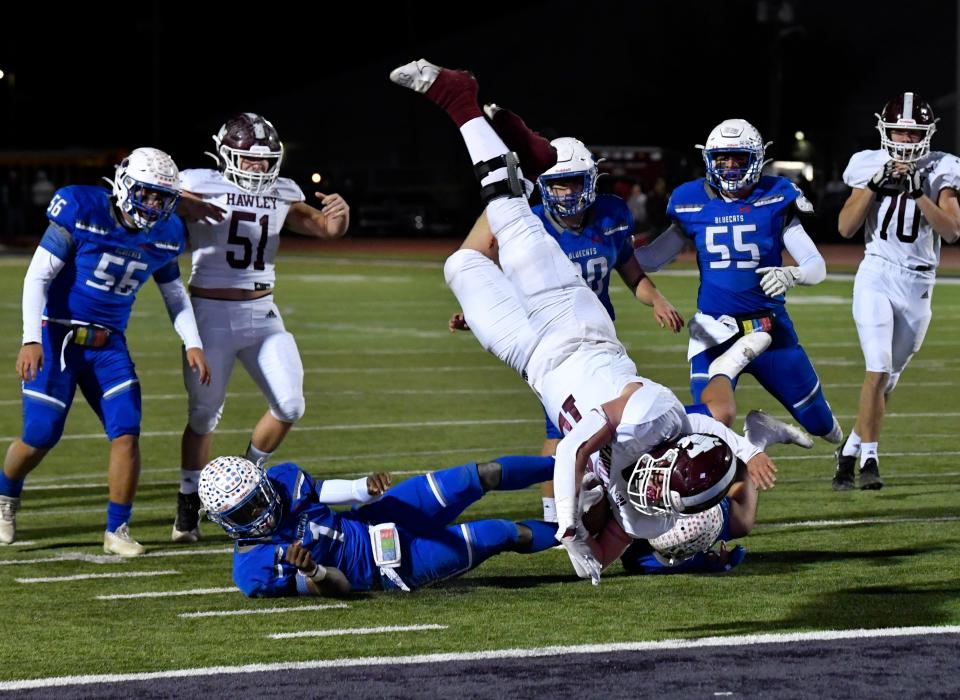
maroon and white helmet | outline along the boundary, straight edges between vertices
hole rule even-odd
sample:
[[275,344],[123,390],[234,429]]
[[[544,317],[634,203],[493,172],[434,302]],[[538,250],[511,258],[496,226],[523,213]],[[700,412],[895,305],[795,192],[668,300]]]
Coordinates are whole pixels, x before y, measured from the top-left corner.
[[623,475],[627,484],[627,494],[632,505],[643,514],[656,516],[683,515],[702,512],[716,505],[725,496],[736,476],[737,460],[731,448],[718,436],[694,433],[663,443],[644,455],[631,467],[624,468]]
[[[936,128],[935,124],[937,120],[930,105],[918,94],[911,92],[905,92],[888,101],[880,114],[876,115],[878,119],[877,127],[880,133],[882,146],[894,161],[905,163],[915,162],[929,153],[931,140]],[[920,141],[913,143],[896,142],[891,139],[891,130],[907,130],[920,132],[922,136]]]
[[[225,178],[251,194],[260,194],[274,185],[278,178],[284,152],[284,147],[274,126],[261,116],[253,113],[240,113],[228,119],[213,138],[216,148],[215,157]],[[254,161],[266,161],[266,167],[261,171],[241,168],[241,158]]]

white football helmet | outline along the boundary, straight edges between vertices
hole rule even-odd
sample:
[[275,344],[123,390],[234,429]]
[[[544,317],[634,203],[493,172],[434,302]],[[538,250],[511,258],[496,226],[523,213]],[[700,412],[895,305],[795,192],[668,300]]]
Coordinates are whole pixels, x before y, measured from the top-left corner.
[[[275,128],[268,120],[254,113],[241,113],[230,117],[213,137],[217,154],[210,154],[217,160],[221,171],[226,179],[252,194],[261,194],[273,186],[279,177],[280,169],[284,155],[284,147]],[[242,167],[241,159],[265,162],[267,167],[261,171],[247,170]]]
[[[550,142],[557,152],[557,163],[547,170],[537,179],[545,207],[556,216],[563,217],[574,216],[582,212],[596,200],[597,166],[589,149],[580,140],[570,137],[561,137]],[[569,179],[578,177],[582,178],[582,189],[566,195],[555,195],[551,192],[550,185],[552,181]]]
[[204,467],[200,476],[198,489],[201,502],[208,518],[222,527],[231,538],[256,538],[270,534],[278,524],[281,514],[281,500],[265,472],[252,462],[240,456],[223,456],[215,459]]
[[723,527],[723,514],[721,505],[718,504],[707,510],[696,514],[679,517],[671,529],[649,541],[654,550],[654,556],[662,563],[672,566],[701,552],[705,552],[714,544]]
[[171,157],[164,152],[154,148],[144,147],[135,150],[117,166],[112,184],[118,208],[132,219],[139,228],[148,230],[171,214],[175,208],[180,196],[179,170]]
[[[933,134],[936,130],[936,119],[930,106],[920,95],[910,92],[905,92],[890,100],[885,106],[881,114],[874,115],[878,118],[877,127],[881,137],[881,146],[886,149],[891,158],[895,161],[903,163],[913,163],[929,153]],[[891,137],[891,130],[913,131],[921,133],[919,142],[895,142]]]
[[[762,170],[765,164],[765,151],[771,142],[764,143],[759,131],[744,119],[727,119],[719,124],[711,131],[705,144],[695,146],[702,149],[708,182],[721,191],[731,193],[755,184],[760,180]],[[742,154],[746,156],[742,165],[735,167],[729,167],[718,163],[718,157],[727,154]]]

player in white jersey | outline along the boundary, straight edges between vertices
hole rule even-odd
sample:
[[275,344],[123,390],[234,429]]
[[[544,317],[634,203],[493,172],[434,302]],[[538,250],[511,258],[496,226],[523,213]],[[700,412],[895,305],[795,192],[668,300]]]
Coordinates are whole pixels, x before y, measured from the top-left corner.
[[[742,463],[758,481],[771,480],[776,467],[760,449],[708,416],[689,416],[669,389],[637,375],[636,367],[617,338],[608,313],[526,201],[533,184],[524,180],[516,159],[485,120],[476,100],[477,83],[469,73],[442,69],[422,59],[395,69],[390,76],[395,83],[416,90],[444,109],[460,129],[481,184],[486,209],[460,249],[445,261],[445,279],[460,303],[466,319],[481,345],[523,376],[566,436],[558,446],[554,479],[560,537],[578,574],[599,583],[600,567],[580,518],[583,510],[581,481],[588,469],[603,483],[617,522],[632,537],[652,538],[670,528],[677,515],[706,509],[720,501],[734,480],[746,478]],[[700,440],[681,446],[684,435],[696,432],[721,436],[726,443],[714,452],[726,457],[712,462],[710,468],[684,482],[672,465],[666,470],[650,453],[666,443],[693,456],[713,449],[698,447]],[[496,238],[500,268],[489,258],[491,234]]]
[[837,452],[837,466],[832,485],[836,491],[854,489],[854,467],[859,454],[861,489],[880,489],[884,484],[879,475],[878,440],[886,403],[909,359],[921,346],[931,318],[931,301],[942,240],[952,244],[960,237],[960,209],[957,192],[960,187],[960,160],[953,155],[929,150],[936,120],[930,106],[917,93],[905,92],[888,102],[878,120],[882,148],[853,154],[842,178],[853,189],[839,216],[839,234],[850,239],[863,225],[866,243],[865,254],[854,283],[853,313],[866,366],[856,422],[846,441]]
[[191,298],[213,377],[209,386],[201,386],[185,367],[184,379],[189,395],[188,421],[182,438],[181,483],[172,541],[193,542],[199,538],[197,487],[200,471],[209,460],[212,434],[222,414],[227,387],[234,364],[239,359],[268,400],[268,409],[254,427],[245,457],[257,464],[265,461],[304,412],[303,368],[294,337],[286,330],[272,295],[275,284],[275,264],[281,228],[322,239],[343,236],[349,225],[349,207],[339,194],[317,194],[323,209],[306,205],[303,192],[291,179],[279,177],[284,150],[273,124],[256,114],[242,113],[228,119],[214,138],[218,169],[186,170],[180,175],[184,194],[222,208],[223,220],[190,224],[189,230],[192,253]]

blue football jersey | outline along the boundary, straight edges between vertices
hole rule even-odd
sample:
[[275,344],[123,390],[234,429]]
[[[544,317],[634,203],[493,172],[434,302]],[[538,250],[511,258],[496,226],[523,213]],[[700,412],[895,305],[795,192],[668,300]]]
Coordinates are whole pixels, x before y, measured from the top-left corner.
[[562,222],[547,213],[542,204],[533,207],[533,211],[542,221],[547,232],[557,241],[568,258],[580,266],[583,278],[598,297],[612,318],[616,316],[609,295],[609,282],[612,271],[631,258],[633,254],[632,237],[634,226],[634,220],[625,202],[615,195],[599,195],[587,212],[583,229],[579,233],[563,228]]
[[186,230],[179,218],[172,216],[158,223],[150,230],[129,231],[117,219],[110,193],[103,188],[87,186],[67,186],[55,193],[46,212],[51,224],[39,245],[66,263],[49,288],[45,315],[50,318],[99,324],[120,332],[126,328],[137,291],[152,274],[160,284],[180,277],[176,258],[185,251],[187,244]]
[[765,295],[760,285],[761,276],[756,273],[757,268],[782,265],[783,231],[796,212],[809,213],[812,209],[800,190],[784,177],[763,176],[748,198],[730,202],[725,201],[702,178],[682,185],[674,190],[668,205],[668,214],[695,243],[700,274],[698,310],[710,315],[736,315],[768,310],[783,310],[784,296],[772,298]]
[[374,562],[367,526],[353,515],[355,511],[340,513],[319,502],[317,497],[322,484],[291,462],[270,467],[267,474],[283,503],[283,511],[278,525],[270,536],[255,540],[241,540],[236,543],[233,571],[234,581],[247,596],[268,597],[295,595],[297,591],[296,567],[283,560],[288,543],[298,541],[309,549],[315,563],[338,568],[350,582],[354,590],[370,590],[380,573]]

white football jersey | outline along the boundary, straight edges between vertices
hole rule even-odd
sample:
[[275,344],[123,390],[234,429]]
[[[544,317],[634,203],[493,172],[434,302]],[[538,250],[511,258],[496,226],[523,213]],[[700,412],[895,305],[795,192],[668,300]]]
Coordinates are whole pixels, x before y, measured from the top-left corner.
[[[915,201],[903,193],[872,200],[865,221],[866,254],[880,257],[892,263],[915,270],[935,269],[939,263],[941,239],[919,209]],[[932,201],[937,202],[939,194],[945,188],[960,189],[960,159],[950,154],[934,151],[920,159],[917,164],[923,175],[923,191]],[[843,175],[844,183],[853,188],[865,188],[872,177],[891,158],[885,149],[860,151],[852,156]]]
[[275,261],[279,245],[279,235],[291,206],[305,199],[303,191],[289,178],[279,178],[272,188],[259,195],[250,194],[229,181],[218,171],[210,169],[189,169],[180,172],[181,188],[219,206],[226,211],[224,220],[216,224],[198,223],[188,224],[192,255],[192,270],[190,284],[202,288],[234,288],[250,290],[272,289],[275,283]]

